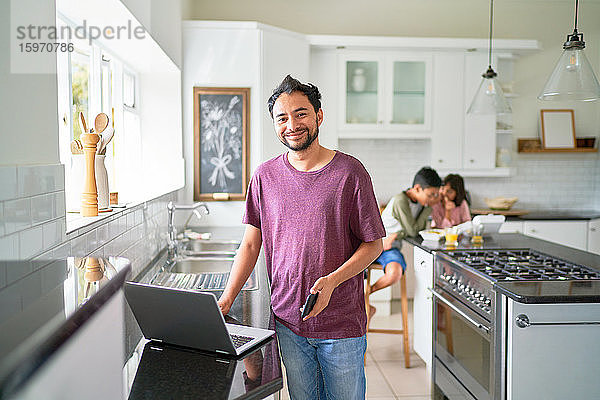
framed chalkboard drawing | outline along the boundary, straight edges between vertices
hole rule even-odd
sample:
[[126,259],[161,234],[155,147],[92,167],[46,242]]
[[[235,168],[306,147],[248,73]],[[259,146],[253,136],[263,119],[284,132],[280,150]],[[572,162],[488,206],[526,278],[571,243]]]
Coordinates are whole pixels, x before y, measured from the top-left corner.
[[249,106],[250,88],[232,88],[194,87],[194,200],[244,200],[249,179]]

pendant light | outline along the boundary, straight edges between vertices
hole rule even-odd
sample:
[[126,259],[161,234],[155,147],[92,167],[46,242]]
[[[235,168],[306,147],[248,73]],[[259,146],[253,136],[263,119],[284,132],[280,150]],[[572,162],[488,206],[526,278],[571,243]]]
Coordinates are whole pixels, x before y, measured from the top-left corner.
[[578,0],[575,1],[575,19],[574,30],[572,34],[567,36],[567,40],[563,45],[564,50],[555,67],[550,77],[538,97],[541,100],[571,100],[592,101],[600,98],[600,85],[584,52],[585,44],[583,37],[583,33],[578,33],[577,28],[578,6]]
[[490,0],[490,13],[489,46],[489,56],[488,61],[489,63],[487,71],[482,76],[483,78],[468,110],[467,113],[472,114],[507,114],[512,112],[509,104],[504,95],[499,83],[496,78],[497,74],[492,67],[492,39],[493,17],[493,0]]

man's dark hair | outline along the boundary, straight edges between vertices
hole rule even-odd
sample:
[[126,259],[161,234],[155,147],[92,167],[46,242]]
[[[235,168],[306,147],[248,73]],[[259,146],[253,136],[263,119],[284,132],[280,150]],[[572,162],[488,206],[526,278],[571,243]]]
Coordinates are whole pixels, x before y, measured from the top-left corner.
[[413,183],[413,187],[418,183],[421,187],[423,189],[430,187],[438,187],[442,186],[442,181],[441,179],[435,170],[429,167],[422,167],[417,173],[414,178]]
[[449,184],[452,189],[456,192],[456,196],[453,202],[454,202],[457,207],[461,205],[461,204],[466,198],[466,193],[464,185],[464,180],[460,175],[456,174],[449,174],[444,178],[443,183],[444,185]]
[[304,84],[288,75],[287,75],[279,85],[279,86],[275,88],[272,95],[268,100],[268,108],[271,116],[273,119],[273,108],[276,101],[280,95],[284,93],[291,94],[292,92],[299,91],[305,94],[316,112],[321,108],[321,95],[317,87],[309,83],[308,84]]

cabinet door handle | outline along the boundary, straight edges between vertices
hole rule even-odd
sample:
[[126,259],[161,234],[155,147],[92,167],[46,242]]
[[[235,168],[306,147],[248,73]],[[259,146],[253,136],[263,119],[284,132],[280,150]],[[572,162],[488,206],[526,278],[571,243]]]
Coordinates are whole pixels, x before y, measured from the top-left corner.
[[595,232],[596,232],[596,228],[590,228],[590,231]]
[[425,260],[421,260],[420,265],[423,266],[425,265]]
[[441,163],[443,162],[443,159],[439,159],[438,162]]
[[520,328],[526,328],[532,326],[552,326],[587,325],[600,325],[600,321],[584,321],[562,322],[530,322],[528,316],[524,314],[519,314],[515,319],[515,324]]
[[534,229],[530,229],[531,234],[532,233],[536,233],[537,231]]
[[470,163],[474,163],[475,160],[474,159],[470,159]]

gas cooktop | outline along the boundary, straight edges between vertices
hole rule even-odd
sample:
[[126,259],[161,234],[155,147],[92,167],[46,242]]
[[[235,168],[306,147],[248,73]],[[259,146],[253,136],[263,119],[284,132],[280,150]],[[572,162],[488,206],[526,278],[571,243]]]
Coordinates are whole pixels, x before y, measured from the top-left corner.
[[553,280],[600,280],[600,271],[585,266],[572,263],[543,253],[528,249],[517,249],[515,250],[479,250],[451,251],[445,252],[455,261],[474,269],[487,278],[493,281],[528,280],[542,281]]

